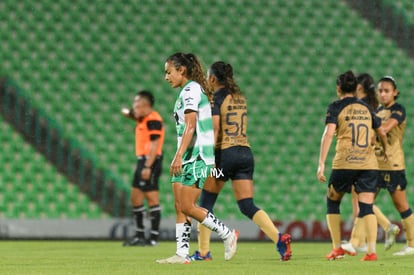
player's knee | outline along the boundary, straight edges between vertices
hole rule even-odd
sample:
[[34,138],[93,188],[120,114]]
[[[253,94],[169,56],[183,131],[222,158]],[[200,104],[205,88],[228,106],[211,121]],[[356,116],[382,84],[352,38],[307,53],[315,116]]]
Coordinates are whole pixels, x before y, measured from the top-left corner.
[[179,201],[177,200],[175,200],[174,203],[174,205],[176,213],[177,214],[181,213],[181,205]]
[[142,199],[140,199],[136,197],[131,196],[130,199],[131,205],[133,206],[137,206],[142,205],[143,202]]
[[405,200],[394,200],[393,202],[395,207],[400,213],[403,212],[409,208],[409,206],[407,200],[403,201]]
[[358,216],[359,218],[363,218],[365,216],[370,214],[374,214],[373,208],[373,204],[369,204],[361,202],[358,202],[359,208],[359,212]]
[[254,203],[252,198],[248,198],[244,199],[237,201],[240,211],[246,216],[250,219],[252,219],[252,218],[256,212],[260,210],[260,209],[256,207]]
[[331,200],[331,199],[327,197],[327,214],[340,214],[340,201]]

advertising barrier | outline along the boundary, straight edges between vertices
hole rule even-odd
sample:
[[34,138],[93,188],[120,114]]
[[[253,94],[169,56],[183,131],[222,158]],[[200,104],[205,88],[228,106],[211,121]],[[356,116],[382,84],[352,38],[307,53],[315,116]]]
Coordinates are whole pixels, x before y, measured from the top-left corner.
[[[131,219],[110,219],[88,220],[54,220],[4,219],[0,221],[0,239],[92,239],[121,240],[133,235],[135,230],[135,222]],[[274,221],[280,232],[291,234],[293,240],[308,241],[330,241],[329,231],[326,222],[316,221]],[[258,241],[267,239],[264,233],[250,220],[239,221],[229,220],[224,220],[225,224],[232,228],[237,228],[240,232],[240,240],[251,241]],[[162,220],[160,231],[160,240],[175,240],[175,218],[170,217]],[[342,239],[348,240],[350,236],[353,224],[352,220],[341,223],[342,235]],[[193,222],[192,234],[191,238],[196,241],[197,235],[196,226],[197,222]],[[378,235],[378,239],[383,241],[384,235],[384,231],[379,228]],[[401,232],[397,240],[402,241],[406,237]],[[213,233],[211,236],[212,240],[219,240],[218,235]],[[148,231],[150,227],[149,220],[145,220],[145,224]],[[396,222],[401,229],[401,223]]]

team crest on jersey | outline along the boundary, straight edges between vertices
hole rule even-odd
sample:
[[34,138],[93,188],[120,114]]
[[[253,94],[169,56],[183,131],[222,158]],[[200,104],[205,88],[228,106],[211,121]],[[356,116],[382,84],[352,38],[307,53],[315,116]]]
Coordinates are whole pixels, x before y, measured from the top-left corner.
[[181,99],[178,99],[176,102],[175,108],[177,109],[175,110],[178,110],[182,108],[183,107],[183,103]]

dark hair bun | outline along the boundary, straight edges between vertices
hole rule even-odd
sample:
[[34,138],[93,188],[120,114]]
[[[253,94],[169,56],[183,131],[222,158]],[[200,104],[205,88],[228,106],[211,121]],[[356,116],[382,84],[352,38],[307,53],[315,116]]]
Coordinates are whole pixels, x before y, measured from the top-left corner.
[[353,92],[356,90],[357,82],[356,78],[354,74],[351,70],[348,71],[340,75],[339,76],[337,79],[337,84],[343,92],[347,93],[352,92]]

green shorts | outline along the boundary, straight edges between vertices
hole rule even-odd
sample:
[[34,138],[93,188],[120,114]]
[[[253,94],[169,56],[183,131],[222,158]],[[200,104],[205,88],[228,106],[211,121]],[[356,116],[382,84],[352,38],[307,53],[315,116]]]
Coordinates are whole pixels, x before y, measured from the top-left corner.
[[177,182],[182,184],[186,186],[191,186],[196,185],[196,187],[202,189],[207,178],[210,175],[213,165],[207,165],[202,159],[198,159],[193,162],[187,163],[183,165],[182,170],[182,174],[178,176],[171,176],[171,182],[173,183]]

